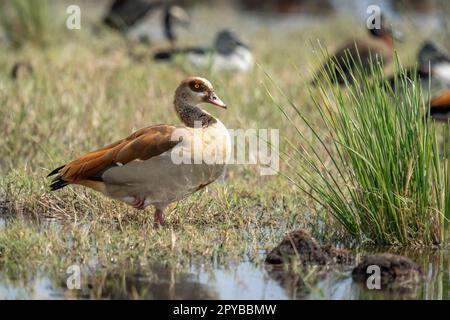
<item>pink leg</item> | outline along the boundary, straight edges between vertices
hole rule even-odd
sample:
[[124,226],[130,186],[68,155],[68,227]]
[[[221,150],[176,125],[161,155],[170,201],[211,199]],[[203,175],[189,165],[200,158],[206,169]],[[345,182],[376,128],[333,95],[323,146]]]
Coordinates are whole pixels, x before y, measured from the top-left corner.
[[160,209],[156,209],[154,215],[154,227],[157,228],[158,228],[160,224],[161,226],[164,225],[163,212],[164,211]]
[[145,198],[141,199],[142,198],[135,197],[133,202],[131,204],[134,208],[142,210],[145,209]]

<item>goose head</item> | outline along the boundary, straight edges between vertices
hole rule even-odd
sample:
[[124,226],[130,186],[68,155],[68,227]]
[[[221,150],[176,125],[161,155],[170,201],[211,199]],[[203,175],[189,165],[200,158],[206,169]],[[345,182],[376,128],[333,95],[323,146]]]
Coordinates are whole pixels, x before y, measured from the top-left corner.
[[369,34],[373,37],[383,39],[387,39],[391,40],[394,39],[400,41],[402,40],[402,34],[396,30],[393,29],[389,20],[382,14],[378,15],[375,15],[373,19],[380,19],[380,21],[379,28],[376,27],[368,28]]
[[185,105],[196,106],[203,103],[208,103],[226,109],[226,104],[217,96],[211,83],[207,79],[200,77],[189,77],[181,82],[177,89],[175,93],[175,105],[181,103]]
[[228,30],[223,30],[217,34],[215,42],[215,47],[217,51],[221,54],[226,55],[228,55],[234,52],[237,47],[243,47],[248,49],[248,47],[240,41],[236,35],[232,32]]

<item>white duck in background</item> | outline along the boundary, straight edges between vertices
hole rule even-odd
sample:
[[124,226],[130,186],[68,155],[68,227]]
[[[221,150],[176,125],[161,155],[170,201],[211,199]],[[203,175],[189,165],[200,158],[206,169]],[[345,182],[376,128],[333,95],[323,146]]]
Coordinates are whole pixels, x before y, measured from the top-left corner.
[[104,17],[103,22],[108,26],[114,29],[122,32],[129,38],[151,43],[153,44],[168,41],[173,47],[177,39],[176,28],[181,27],[187,28],[190,24],[190,19],[185,10],[178,6],[163,1],[129,0],[115,0],[106,16]]
[[174,48],[157,52],[154,56],[154,59],[158,61],[169,61],[178,56],[184,56],[191,65],[196,68],[203,69],[210,68],[214,71],[225,71],[248,72],[253,68],[254,62],[253,55],[249,47],[242,42],[240,40],[234,33],[228,30],[222,30],[217,34],[214,46],[213,48],[192,47],[186,48]]
[[163,210],[171,203],[179,200],[203,188],[216,180],[222,175],[231,152],[231,139],[228,130],[219,120],[200,108],[198,104],[207,103],[223,108],[227,107],[218,97],[209,81],[199,77],[190,77],[181,82],[175,93],[174,108],[184,126],[161,124],[140,129],[126,138],[84,155],[52,171],[49,176],[56,175],[49,188],[54,191],[72,184],[84,186],[98,191],[111,198],[126,202],[139,210],[151,205],[155,206],[155,227],[163,223]]

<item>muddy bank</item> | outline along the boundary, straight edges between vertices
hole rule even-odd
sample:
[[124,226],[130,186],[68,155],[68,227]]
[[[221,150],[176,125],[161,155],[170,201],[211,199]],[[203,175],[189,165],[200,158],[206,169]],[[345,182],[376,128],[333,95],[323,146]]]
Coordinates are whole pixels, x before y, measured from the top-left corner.
[[[378,290],[401,294],[408,293],[417,288],[423,278],[423,274],[419,266],[408,257],[387,253],[367,254],[360,261],[356,261],[355,254],[345,249],[339,249],[331,244],[320,245],[306,230],[300,229],[286,234],[282,241],[266,255],[266,270],[270,277],[278,282],[296,297],[301,298],[308,294],[309,288],[325,277],[327,273],[334,272],[343,273],[351,277],[352,281],[357,284],[365,290]],[[373,273],[376,268],[377,274]]]
[[[326,278],[330,271],[335,271],[342,266],[351,264],[355,259],[349,250],[339,249],[330,244],[321,245],[305,230],[299,229],[294,231],[287,233],[279,245],[269,252],[266,258],[266,270],[269,276],[280,284],[288,292],[290,296],[299,299],[305,298],[318,283]],[[306,268],[313,266],[315,268]]]
[[[366,256],[352,271],[352,278],[357,282],[366,285],[370,282],[376,287],[378,282],[380,290],[409,291],[420,283],[423,274],[419,266],[407,257],[386,253],[379,253]],[[374,278],[378,276],[379,273],[379,281]]]
[[349,264],[354,261],[354,257],[349,250],[339,249],[330,244],[320,246],[318,243],[306,230],[298,229],[287,234],[278,246],[275,247],[267,256],[265,261],[269,264],[279,264],[296,262],[305,265],[316,265],[339,264]]

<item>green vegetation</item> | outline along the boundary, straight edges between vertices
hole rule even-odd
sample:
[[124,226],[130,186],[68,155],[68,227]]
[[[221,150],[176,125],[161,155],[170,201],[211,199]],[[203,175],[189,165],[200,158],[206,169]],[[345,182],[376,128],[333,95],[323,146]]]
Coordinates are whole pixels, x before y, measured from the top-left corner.
[[[333,84],[337,74],[332,69],[322,70],[323,81],[318,83],[318,90],[311,89],[311,97],[326,130],[322,131],[312,124],[292,99],[289,104],[312,132],[313,139],[307,139],[297,126],[299,139],[290,142],[298,168],[290,178],[293,183],[308,194],[325,210],[330,213],[361,243],[367,242],[380,245],[429,245],[444,243],[448,230],[450,191],[448,148],[444,138],[441,151],[433,121],[426,121],[429,99],[422,91],[418,79],[409,80],[401,71],[400,63],[396,59],[396,70],[400,73],[393,88],[385,82],[385,76],[382,65],[373,63],[370,70],[363,70],[361,60],[356,58],[359,68],[348,78],[359,80],[347,82],[343,88]],[[448,134],[448,127],[442,134]]]
[[29,42],[40,46],[44,45],[48,38],[50,15],[49,16],[48,0],[13,0],[7,1],[0,5],[0,21],[9,42],[15,46],[21,46]]

